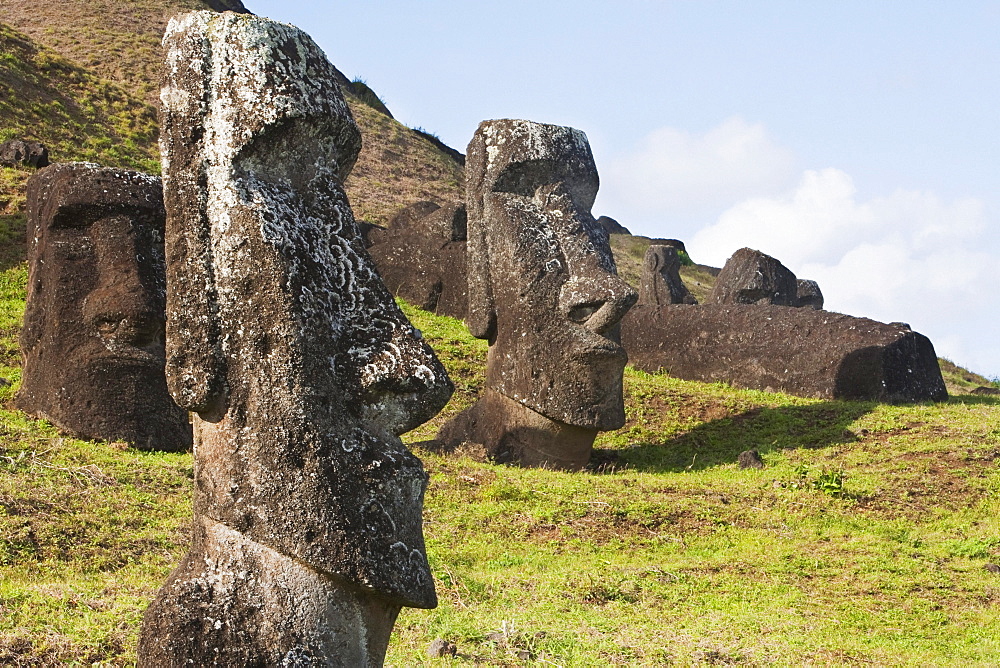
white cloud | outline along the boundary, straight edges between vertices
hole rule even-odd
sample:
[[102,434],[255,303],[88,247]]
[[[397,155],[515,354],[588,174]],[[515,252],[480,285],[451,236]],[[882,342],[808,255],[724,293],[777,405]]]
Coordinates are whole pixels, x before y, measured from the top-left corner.
[[776,257],[801,277],[819,281],[828,309],[885,321],[906,321],[933,340],[939,353],[987,374],[1000,373],[1000,355],[993,342],[1000,310],[1000,294],[991,286],[998,255],[996,242],[987,233],[984,202],[970,198],[944,202],[935,193],[899,190],[887,196],[860,202],[850,175],[835,169],[805,172],[796,188],[778,196],[749,198],[724,212],[715,223],[699,231],[686,246],[697,261],[720,266],[737,249],[746,245]]
[[686,236],[697,228],[683,226],[705,223],[733,204],[747,197],[775,192],[788,187],[794,178],[794,157],[791,152],[773,142],[761,124],[751,124],[738,117],[732,117],[705,133],[691,133],[668,127],[657,129],[648,135],[631,151],[600,166],[602,183],[601,198],[596,212],[614,217],[627,226],[632,225],[638,232],[658,236]]

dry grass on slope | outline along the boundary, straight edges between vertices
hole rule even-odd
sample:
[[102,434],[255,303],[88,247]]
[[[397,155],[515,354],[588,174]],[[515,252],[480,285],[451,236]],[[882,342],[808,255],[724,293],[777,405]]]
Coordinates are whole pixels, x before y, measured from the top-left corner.
[[155,104],[161,67],[160,40],[170,17],[181,12],[209,8],[203,0],[67,0],[56,3],[39,3],[32,0],[4,0],[0,5],[0,22],[7,23],[41,43],[52,48],[64,57],[125,88],[151,105]]
[[[0,141],[15,137],[29,137],[39,140],[48,147],[51,161],[90,160],[107,165],[158,172],[158,156],[155,149],[157,129],[154,110],[119,87],[103,79],[0,22]],[[2,167],[0,171],[0,213],[17,213],[23,201],[23,184],[32,171]]]
[[[39,4],[31,0],[3,0],[0,4],[0,22],[6,22],[28,35],[36,42],[49,46],[65,58],[132,92],[135,97],[155,105],[161,64],[160,40],[168,20],[173,14],[209,7],[203,0],[70,0],[54,4]],[[408,128],[362,104],[352,97],[350,105],[364,137],[364,148],[347,186],[358,218],[385,224],[398,209],[420,200],[430,200],[443,204],[461,198],[462,168],[430,142]],[[73,97],[82,91],[64,88],[65,82],[58,80],[48,87]],[[13,121],[5,110],[0,110],[0,127],[10,128]],[[54,160],[80,159],[86,156],[61,153]],[[89,130],[77,128],[80,142],[89,141]]]
[[346,184],[356,218],[384,225],[400,209],[417,201],[428,200],[443,205],[463,198],[464,171],[455,161],[412,130],[352,98],[348,98],[352,112],[363,133],[363,148],[358,161]]

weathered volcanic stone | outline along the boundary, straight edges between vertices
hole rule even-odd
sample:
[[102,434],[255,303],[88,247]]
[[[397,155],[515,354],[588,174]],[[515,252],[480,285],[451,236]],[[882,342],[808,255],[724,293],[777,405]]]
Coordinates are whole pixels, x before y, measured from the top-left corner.
[[697,300],[690,293],[680,277],[681,260],[676,247],[661,245],[652,245],[647,249],[644,259],[639,289],[639,303],[652,305],[669,304],[697,304]]
[[[480,401],[494,407],[513,421],[500,420],[478,405],[455,418],[438,435],[445,448],[453,448],[465,441],[485,444],[492,457],[502,458],[501,446],[515,430],[518,444],[509,457],[524,464],[575,469],[587,464],[596,432],[620,427],[624,422],[622,375],[626,357],[618,341],[618,323],[638,295],[618,277],[607,234],[590,213],[598,186],[597,172],[585,134],[574,129],[519,120],[495,120],[481,123],[467,151],[468,265],[469,310],[466,320],[472,335],[489,340],[486,391]],[[586,437],[552,438],[552,433],[565,433],[585,430]]]
[[797,279],[796,306],[821,310],[824,304],[824,298],[817,282],[813,280]]
[[797,304],[797,280],[794,274],[773,257],[749,248],[742,248],[731,256],[719,274],[709,300],[713,304],[767,304],[793,306]]
[[678,378],[708,382],[725,382],[741,387],[830,399],[853,399],[892,402],[941,401],[948,397],[931,341],[916,332],[862,318],[815,310],[762,305],[636,306],[622,323],[622,338],[632,365],[647,372],[665,371]]
[[14,404],[26,412],[49,420],[63,431],[82,438],[126,441],[138,448],[177,451],[189,449],[193,440],[186,413],[168,395],[164,374],[165,277],[163,235],[165,216],[160,179],[148,175],[84,163],[54,164],[34,174],[27,182],[29,276],[25,320],[20,339],[23,361],[23,382]]
[[609,234],[630,234],[629,230],[623,226],[616,220],[607,216],[602,216],[597,219],[597,223]]
[[434,607],[436,599],[422,537],[422,503],[427,477],[419,460],[405,448],[397,436],[430,418],[445,404],[453,389],[445,371],[379,280],[363,244],[342,184],[358,156],[361,138],[323,52],[299,29],[246,14],[198,12],[173,18],[164,39],[167,57],[160,123],[167,219],[167,368],[169,389],[180,404],[195,413],[195,485],[192,547],[145,614],[138,655],[144,666],[380,665],[400,606]]
[[44,145],[38,142],[19,139],[11,139],[0,144],[0,166],[15,167],[25,166],[37,168],[42,168],[49,165],[48,150]]
[[388,227],[369,237],[378,240],[370,246],[369,251],[387,288],[395,295],[425,310],[458,318],[464,318],[467,310],[466,267],[466,249],[467,217],[464,205],[456,204],[443,207],[431,202],[419,202],[398,213]]

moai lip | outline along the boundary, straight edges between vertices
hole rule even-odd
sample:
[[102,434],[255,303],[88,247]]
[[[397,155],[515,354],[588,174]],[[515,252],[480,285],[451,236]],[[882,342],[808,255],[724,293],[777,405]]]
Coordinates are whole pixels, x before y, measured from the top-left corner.
[[60,163],[41,170],[30,178],[27,186],[29,278],[25,322],[20,341],[24,362],[23,381],[14,405],[28,413],[48,419],[63,431],[87,439],[121,440],[143,449],[182,451],[191,447],[192,438],[186,412],[176,405],[168,393],[164,375],[165,275],[163,237],[165,216],[160,179],[145,174],[84,163]]
[[531,465],[580,468],[587,462],[595,433],[624,425],[622,378],[626,355],[618,340],[619,321],[637,299],[635,291],[618,277],[606,230],[590,214],[599,183],[596,168],[586,135],[575,129],[520,120],[483,121],[469,146],[466,166],[468,225],[467,265],[469,302],[467,320],[471,333],[490,342],[487,374],[488,402],[509,419],[478,419],[483,407],[470,409],[438,434],[446,449],[464,440],[484,444],[492,457]]
[[427,477],[419,460],[404,447],[398,435],[431,418],[448,401],[453,387],[440,363],[385,289],[365,248],[342,185],[360,151],[360,133],[337,86],[334,68],[311,39],[297,28],[253,16],[197,12],[173,18],[164,37],[167,59],[162,94],[161,136],[167,216],[167,371],[169,388],[178,402],[195,413],[195,516],[192,548],[145,614],[138,655],[142,665],[380,665],[400,606],[434,607],[436,599],[422,535],[422,503]]

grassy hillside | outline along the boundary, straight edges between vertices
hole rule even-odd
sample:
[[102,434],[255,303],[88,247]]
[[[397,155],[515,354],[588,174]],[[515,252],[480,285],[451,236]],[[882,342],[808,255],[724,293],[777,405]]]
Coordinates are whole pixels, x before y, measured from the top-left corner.
[[[441,604],[435,611],[404,610],[390,648],[390,666],[452,664],[426,658],[425,649],[437,637],[458,643],[458,665],[646,665],[679,664],[990,665],[1000,662],[1000,576],[986,566],[1000,561],[1000,468],[1000,399],[960,397],[943,404],[896,407],[867,403],[818,401],[689,382],[627,370],[627,426],[600,437],[593,470],[576,474],[498,466],[419,452],[431,476],[425,511],[425,532]],[[93,443],[60,437],[51,427],[10,410],[0,410],[0,665],[132,665],[141,611],[186,548],[193,469],[192,456],[134,452],[114,443]],[[483,382],[484,343],[470,338],[461,322],[408,308],[407,312],[442,357],[459,389],[441,416],[405,437],[411,442],[426,439],[449,416],[471,402]],[[15,340],[23,307],[25,270],[18,264],[0,274],[0,376],[13,383],[0,389],[0,401],[9,400],[19,381]],[[758,447],[768,468],[742,471],[734,463],[739,451]]]
[[[27,0],[4,0],[0,5],[0,21],[24,33],[20,35],[5,27],[0,63],[0,84],[7,85],[7,106],[0,106],[0,139],[30,134],[50,146],[53,161],[90,159],[116,166],[135,166],[157,173],[155,108],[161,63],[160,40],[168,19],[176,13],[209,7],[203,0],[67,0],[57,3],[41,4]],[[363,149],[347,188],[358,217],[384,225],[398,209],[425,198],[445,205],[460,198],[464,176],[460,165],[424,137],[361,102],[351,93],[348,101],[363,134]],[[4,174],[0,182],[0,199],[16,204],[25,175]],[[136,118],[137,129],[129,131],[110,118],[108,130],[84,121],[107,118],[109,104],[114,118],[121,119],[123,111]],[[17,99],[22,77],[31,79],[27,90],[40,89],[38,108],[28,108]],[[18,71],[28,51],[39,51],[41,56],[30,55],[25,76]],[[8,56],[8,40],[15,50],[14,56]],[[64,109],[46,107],[56,100]],[[113,129],[122,141],[108,134]],[[103,105],[100,100],[114,98]]]
[[[90,160],[107,164],[159,173],[158,155],[154,150],[157,131],[154,110],[131,96],[120,87],[103,79],[7,26],[0,23],[0,141],[15,137],[32,137],[40,139],[49,147],[51,160]],[[28,170],[0,168],[0,213],[16,213],[23,201],[23,183],[29,174]]]

